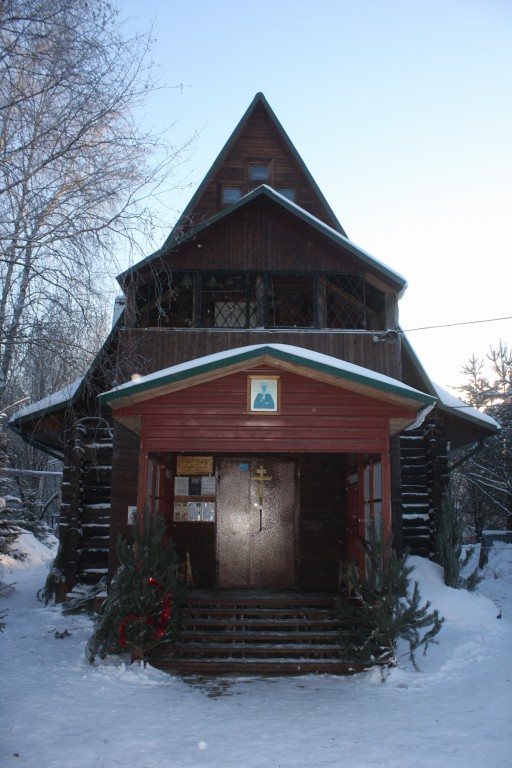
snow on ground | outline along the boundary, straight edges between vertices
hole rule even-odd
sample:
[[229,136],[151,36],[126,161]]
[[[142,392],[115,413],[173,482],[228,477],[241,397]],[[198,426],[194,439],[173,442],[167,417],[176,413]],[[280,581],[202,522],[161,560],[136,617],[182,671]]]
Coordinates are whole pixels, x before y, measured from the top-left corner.
[[181,679],[116,658],[90,666],[83,655],[92,624],[86,616],[63,617],[58,606],[43,607],[35,595],[44,582],[52,554],[25,533],[18,547],[29,553],[25,560],[4,557],[2,579],[16,584],[14,593],[0,605],[9,609],[5,631],[0,637],[1,715],[0,765],[4,768],[117,768],[267,768],[336,766],[346,768],[509,768],[512,764],[512,652],[512,545],[493,550],[477,594],[444,587],[441,569],[419,558],[412,558],[422,595],[446,617],[438,644],[417,659],[423,671],[417,674],[405,657],[383,682],[378,670],[347,678],[326,675],[271,679],[240,678],[211,680]]

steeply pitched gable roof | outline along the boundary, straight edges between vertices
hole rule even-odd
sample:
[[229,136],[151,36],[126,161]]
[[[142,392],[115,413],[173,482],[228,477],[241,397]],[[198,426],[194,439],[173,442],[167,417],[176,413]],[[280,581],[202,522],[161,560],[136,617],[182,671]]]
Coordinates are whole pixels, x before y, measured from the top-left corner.
[[224,209],[209,219],[198,224],[183,234],[175,230],[161,250],[149,256],[124,272],[117,278],[121,285],[128,276],[136,273],[157,258],[163,256],[165,252],[193,238],[210,227],[235,213],[241,208],[262,197],[266,198],[287,211],[335,243],[348,251],[366,265],[379,273],[386,282],[391,281],[398,292],[403,292],[407,286],[405,278],[382,263],[351,241],[347,237],[326,224],[267,185],[261,185],[230,206]]
[[[177,222],[174,231],[185,229],[190,223],[194,224],[205,215],[201,209],[206,205],[207,211],[206,218],[210,218],[211,210],[205,200],[208,195],[216,196],[216,189],[210,189],[215,183],[224,165],[228,163],[236,148],[248,156],[257,157],[259,151],[265,153],[265,149],[261,149],[261,134],[263,121],[267,143],[270,137],[275,145],[279,145],[280,154],[288,156],[308,187],[308,196],[315,205],[315,214],[326,221],[333,228],[346,236],[343,228],[324,197],[308,169],[262,93],[258,93],[242,117]],[[312,207],[305,202],[304,207]],[[245,141],[246,146],[240,150]],[[259,126],[254,124],[259,120]]]

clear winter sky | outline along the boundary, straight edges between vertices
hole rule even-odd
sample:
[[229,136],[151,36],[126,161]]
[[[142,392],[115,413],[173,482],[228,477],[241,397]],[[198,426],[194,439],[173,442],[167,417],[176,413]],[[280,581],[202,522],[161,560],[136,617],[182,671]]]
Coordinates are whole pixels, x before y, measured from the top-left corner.
[[[176,145],[199,131],[193,152],[177,175],[193,186],[167,197],[169,228],[188,201],[257,92],[264,94],[352,241],[407,278],[408,287],[400,303],[400,321],[404,330],[512,316],[512,0],[258,0],[196,0],[192,4],[170,0],[118,0],[122,18],[129,18],[129,28],[145,28],[153,20],[156,40],[153,55],[162,83],[170,87],[149,101],[146,118],[156,129],[169,125],[169,137]],[[512,344],[512,319],[504,321],[409,332],[408,337],[430,376],[442,387],[461,383],[460,369],[473,353],[483,358],[500,340]]]

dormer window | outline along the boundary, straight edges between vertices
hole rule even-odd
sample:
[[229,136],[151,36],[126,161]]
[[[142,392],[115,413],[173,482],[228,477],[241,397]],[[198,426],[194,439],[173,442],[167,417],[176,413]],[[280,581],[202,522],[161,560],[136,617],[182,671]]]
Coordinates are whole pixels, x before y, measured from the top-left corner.
[[222,204],[227,205],[232,204],[241,199],[243,192],[242,186],[222,186]]
[[269,182],[271,178],[271,167],[269,162],[263,163],[254,162],[250,162],[248,168],[248,176],[249,182],[258,182],[262,183]]

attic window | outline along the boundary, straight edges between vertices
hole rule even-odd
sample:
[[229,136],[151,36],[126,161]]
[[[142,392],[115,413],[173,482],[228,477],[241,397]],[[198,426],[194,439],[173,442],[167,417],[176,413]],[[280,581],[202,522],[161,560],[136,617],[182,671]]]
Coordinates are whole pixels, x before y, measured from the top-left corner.
[[228,204],[232,204],[241,199],[242,195],[242,186],[222,186],[222,203],[227,205]]
[[270,180],[270,163],[249,163],[249,167],[248,171],[249,181],[252,182],[258,181],[261,182],[265,182]]
[[293,187],[276,187],[276,191],[284,197],[292,202],[296,202],[297,197],[296,193],[296,189]]

